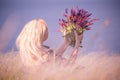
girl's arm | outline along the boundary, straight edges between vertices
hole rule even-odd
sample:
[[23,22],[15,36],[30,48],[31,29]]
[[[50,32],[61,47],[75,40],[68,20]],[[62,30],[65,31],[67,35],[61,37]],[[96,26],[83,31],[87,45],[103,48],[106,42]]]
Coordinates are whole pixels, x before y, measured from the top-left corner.
[[68,47],[69,45],[68,41],[64,38],[64,40],[60,47],[56,50],[56,59],[61,59],[62,57],[62,56]]
[[76,31],[74,31],[76,42],[74,48],[70,57],[68,61],[68,64],[73,64],[75,61],[77,57],[80,45],[80,42],[82,42],[83,36],[83,34],[79,35],[78,35]]

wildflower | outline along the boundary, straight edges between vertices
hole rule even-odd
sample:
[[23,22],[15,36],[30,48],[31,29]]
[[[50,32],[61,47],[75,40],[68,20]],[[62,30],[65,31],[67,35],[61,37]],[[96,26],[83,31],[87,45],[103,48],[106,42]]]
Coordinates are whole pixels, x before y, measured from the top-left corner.
[[[92,14],[87,11],[83,10],[85,9],[80,9],[77,7],[75,8],[71,8],[70,12],[69,13],[67,8],[65,9],[65,13],[62,15],[66,18],[62,19],[59,19],[59,24],[61,27],[60,31],[63,33],[64,37],[69,38],[68,40],[72,41],[70,43],[71,46],[74,46],[75,44],[75,38],[74,31],[75,29],[80,36],[81,33],[82,35],[85,30],[89,30],[92,28],[88,27],[93,24],[97,19],[93,19],[89,17],[92,15]],[[73,40],[70,40],[71,39]]]

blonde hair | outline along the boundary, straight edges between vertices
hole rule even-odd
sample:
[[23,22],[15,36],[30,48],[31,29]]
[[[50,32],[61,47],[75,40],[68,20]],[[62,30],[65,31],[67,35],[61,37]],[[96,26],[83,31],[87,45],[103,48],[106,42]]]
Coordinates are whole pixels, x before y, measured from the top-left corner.
[[26,24],[21,32],[18,37],[16,41],[16,45],[17,47],[20,51],[20,55],[22,59],[22,61],[23,61],[25,65],[32,65],[36,64],[37,65],[41,63],[46,61],[47,60],[47,56],[45,52],[40,48],[40,44],[41,46],[46,39],[47,39],[48,35],[48,29],[47,25],[45,21],[41,19],[36,19],[32,20]]

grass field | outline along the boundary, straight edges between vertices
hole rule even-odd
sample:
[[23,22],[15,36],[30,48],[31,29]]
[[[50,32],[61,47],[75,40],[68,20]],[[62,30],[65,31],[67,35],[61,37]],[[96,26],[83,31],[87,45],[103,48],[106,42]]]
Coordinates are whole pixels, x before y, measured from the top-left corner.
[[23,66],[21,62],[19,54],[9,53],[3,55],[2,53],[0,56],[0,80],[120,80],[120,55],[118,54],[109,54],[109,55],[103,52],[93,52],[79,57],[77,60],[76,64],[67,66],[53,65],[55,66],[41,66],[38,68],[34,67],[34,69],[28,69]]

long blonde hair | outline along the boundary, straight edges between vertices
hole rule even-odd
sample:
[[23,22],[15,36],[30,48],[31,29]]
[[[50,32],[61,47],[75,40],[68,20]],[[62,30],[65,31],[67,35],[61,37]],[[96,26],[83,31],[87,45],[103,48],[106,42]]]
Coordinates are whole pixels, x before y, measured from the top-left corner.
[[47,39],[48,35],[48,29],[47,25],[45,21],[41,19],[35,19],[30,21],[24,26],[24,27],[20,34],[19,35],[16,41],[16,45],[20,52],[20,57],[21,55],[22,61],[23,61],[25,65],[31,65],[35,64],[37,65],[41,63],[46,61],[47,60],[47,56],[45,52],[41,50],[43,49],[40,48],[40,44],[41,46],[46,39]]

